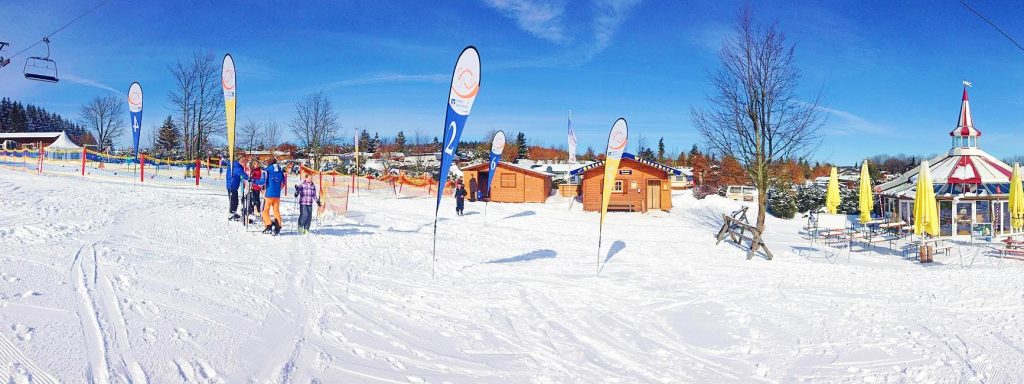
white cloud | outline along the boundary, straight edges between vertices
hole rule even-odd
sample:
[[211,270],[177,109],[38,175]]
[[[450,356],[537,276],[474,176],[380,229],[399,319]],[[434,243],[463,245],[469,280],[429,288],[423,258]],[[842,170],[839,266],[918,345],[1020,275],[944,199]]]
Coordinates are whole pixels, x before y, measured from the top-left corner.
[[331,89],[350,86],[383,83],[416,82],[443,83],[450,80],[451,75],[439,74],[422,74],[414,75],[394,73],[382,73],[356,78],[336,81],[325,84],[325,88]]
[[871,122],[858,115],[849,112],[836,109],[818,106],[818,110],[822,111],[835,118],[830,120],[824,129],[829,133],[838,136],[844,136],[864,134],[869,134],[883,136],[890,136],[894,134],[890,129],[882,125]]
[[566,8],[565,2],[547,3],[542,0],[485,0],[486,4],[500,11],[507,17],[515,21],[521,29],[539,38],[559,44],[564,43],[568,40],[561,20]]
[[120,94],[127,93],[127,89],[123,90],[118,90],[114,88],[95,80],[82,77],[69,73],[63,73],[60,78],[61,81],[65,81],[81,85],[92,87],[109,91],[116,94]]
[[568,12],[574,15],[587,15],[584,9],[567,11],[567,3],[563,1],[546,2],[542,0],[484,0],[486,4],[500,11],[507,17],[515,21],[519,27],[529,34],[565,47],[564,53],[553,58],[549,56],[535,59],[522,59],[512,62],[507,66],[553,66],[576,65],[587,62],[610,46],[616,33],[635,7],[643,0],[591,0],[583,6],[589,8],[591,19],[576,23],[570,23],[575,19],[562,17]]
[[597,0],[594,5],[595,9],[595,17],[593,23],[594,44],[590,47],[590,51],[594,54],[601,52],[610,45],[613,37],[622,23],[629,15],[632,9],[639,4],[642,0]]

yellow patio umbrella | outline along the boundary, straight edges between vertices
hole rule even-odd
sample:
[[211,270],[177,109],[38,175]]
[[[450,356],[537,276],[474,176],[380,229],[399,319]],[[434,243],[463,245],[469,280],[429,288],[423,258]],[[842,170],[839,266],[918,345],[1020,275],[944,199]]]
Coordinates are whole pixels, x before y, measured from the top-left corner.
[[839,188],[837,171],[836,167],[832,167],[829,180],[827,186],[825,204],[828,213],[833,214],[837,214],[837,209],[840,203],[841,199]]
[[1011,216],[1011,226],[1015,229],[1021,229],[1024,225],[1024,190],[1022,190],[1022,183],[1019,163],[1015,163],[1010,183],[1009,200],[1009,212]]
[[859,185],[859,207],[860,213],[859,220],[861,224],[869,222],[871,218],[871,212],[873,209],[873,197],[867,160],[862,162],[862,164]]
[[932,179],[930,175],[929,165],[927,161],[923,161],[920,167],[914,203],[914,235],[920,235],[924,232],[936,237],[939,233],[939,219],[937,209],[937,204]]

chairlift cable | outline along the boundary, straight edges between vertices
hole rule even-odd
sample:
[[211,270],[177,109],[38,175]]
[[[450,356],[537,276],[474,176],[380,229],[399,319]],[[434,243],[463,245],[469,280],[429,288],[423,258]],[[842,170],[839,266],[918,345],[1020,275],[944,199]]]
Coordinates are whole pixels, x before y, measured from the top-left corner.
[[1020,50],[1024,52],[1024,47],[1006,32],[1003,30],[992,21],[979,12],[969,5],[967,4],[965,0],[960,0],[961,4],[984,21],[1005,37]]
[[34,47],[41,43],[45,42],[49,43],[49,38],[55,35],[64,29],[77,21],[100,7],[110,0],[102,0],[90,9],[78,16],[62,26],[53,32],[45,36],[41,40],[37,41],[31,45],[12,55],[7,59],[12,59],[17,56]]

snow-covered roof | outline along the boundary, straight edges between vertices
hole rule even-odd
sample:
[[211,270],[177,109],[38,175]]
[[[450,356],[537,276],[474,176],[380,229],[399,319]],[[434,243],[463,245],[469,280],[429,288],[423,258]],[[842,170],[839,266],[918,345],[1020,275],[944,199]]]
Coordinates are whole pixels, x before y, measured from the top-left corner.
[[[621,158],[633,160],[638,162],[664,171],[672,175],[680,175],[683,173],[679,170],[671,167],[667,165],[652,161],[645,160],[637,157],[630,153],[623,153]],[[569,173],[572,175],[579,175],[591,169],[603,167],[605,162],[602,160],[574,169]]]
[[0,133],[0,140],[13,139],[31,139],[44,138],[46,139],[55,138],[64,134],[64,132],[14,132],[10,133]]
[[[968,193],[979,195],[1003,195],[1008,193],[1010,179],[1012,174],[1011,167],[1007,164],[968,142],[930,160],[929,167],[937,195],[958,195]],[[918,166],[894,179],[879,186],[882,194],[897,196],[913,197],[916,190],[916,183],[922,166]],[[961,110],[961,115],[957,130],[950,133],[953,137],[973,137],[980,136],[980,132],[973,128],[973,122],[967,102],[967,95],[965,89]]]
[[68,138],[65,132],[61,132],[55,141],[49,145],[45,147],[48,150],[82,150],[82,147],[77,145]]
[[[503,161],[498,164],[501,166],[505,166],[518,169],[543,176],[551,177],[556,175],[551,173],[542,171],[526,166],[519,164],[515,164]],[[486,162],[476,163],[462,168],[462,170],[470,170],[487,168],[490,164]]]

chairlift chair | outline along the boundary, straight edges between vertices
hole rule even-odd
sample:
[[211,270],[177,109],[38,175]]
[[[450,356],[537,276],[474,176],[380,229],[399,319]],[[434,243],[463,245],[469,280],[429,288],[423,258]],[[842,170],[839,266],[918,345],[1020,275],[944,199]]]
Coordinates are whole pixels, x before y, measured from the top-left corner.
[[[10,59],[0,55],[0,68],[2,68],[10,63]],[[4,52],[6,46],[9,46],[9,43],[0,41],[0,53]]]
[[50,54],[49,39],[44,37],[43,41],[47,47],[47,55],[44,57],[30,57],[26,59],[24,70],[24,76],[26,79],[46,82],[51,82],[55,83],[59,81],[56,62],[49,58]]

